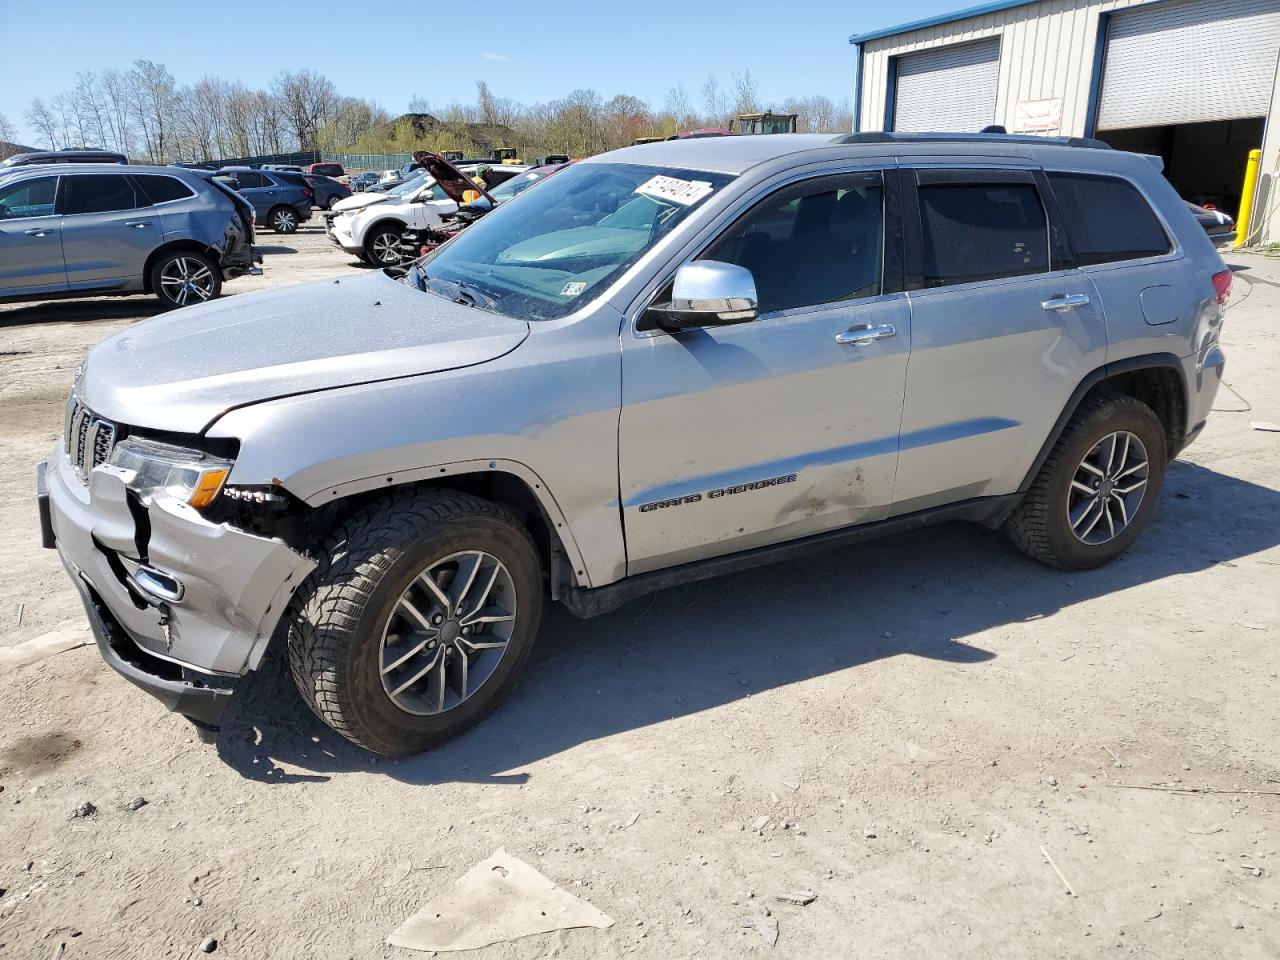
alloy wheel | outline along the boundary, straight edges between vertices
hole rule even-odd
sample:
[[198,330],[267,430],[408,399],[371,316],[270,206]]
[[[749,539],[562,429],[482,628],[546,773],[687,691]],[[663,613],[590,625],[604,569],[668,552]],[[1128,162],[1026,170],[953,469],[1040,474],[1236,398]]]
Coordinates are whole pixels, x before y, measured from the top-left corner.
[[163,293],[170,301],[179,306],[184,306],[191,303],[209,300],[214,295],[216,285],[214,275],[207,265],[197,259],[179,255],[167,263],[160,272],[160,282]]
[[375,258],[380,264],[395,264],[401,260],[400,241],[400,236],[390,232],[383,232],[375,235],[371,243],[372,251]]
[[296,227],[296,218],[289,210],[279,210],[273,215],[272,222],[273,228],[280,232],[290,232]]
[[1150,472],[1150,461],[1145,446],[1137,435],[1127,431],[1118,431],[1103,437],[1087,453],[1075,471],[1068,492],[1068,521],[1075,537],[1085,544],[1100,545],[1111,541],[1130,525],[1142,504]]
[[499,559],[482,551],[464,551],[433,562],[405,589],[393,608],[381,635],[379,668],[384,692],[398,708],[414,715],[436,715],[455,708],[475,694],[490,679],[504,657],[516,624],[516,592],[511,574]]

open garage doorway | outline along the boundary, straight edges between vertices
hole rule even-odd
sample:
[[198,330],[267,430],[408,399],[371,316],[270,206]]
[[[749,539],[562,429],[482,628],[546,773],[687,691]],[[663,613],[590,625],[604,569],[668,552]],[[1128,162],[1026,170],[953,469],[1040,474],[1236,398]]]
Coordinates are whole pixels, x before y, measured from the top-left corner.
[[1165,175],[1182,197],[1191,202],[1223,211],[1235,217],[1239,208],[1241,193],[1249,151],[1262,147],[1265,117],[1099,131],[1095,136],[1117,149],[1158,156],[1163,159]]

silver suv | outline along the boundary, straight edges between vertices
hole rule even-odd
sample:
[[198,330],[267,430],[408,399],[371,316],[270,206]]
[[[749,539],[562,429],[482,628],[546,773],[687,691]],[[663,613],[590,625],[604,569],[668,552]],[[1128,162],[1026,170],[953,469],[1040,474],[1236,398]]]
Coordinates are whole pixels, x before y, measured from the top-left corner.
[[1203,428],[1224,368],[1219,336],[1232,275],[1153,161],[1086,141],[987,136],[810,135],[700,139],[643,145],[588,159],[516,198],[400,274],[381,272],[200,306],[134,326],[95,348],[74,381],[63,439],[38,479],[46,532],[83,596],[103,656],[117,670],[211,733],[238,679],[258,667],[272,638],[286,646],[301,695],[320,718],[352,741],[385,755],[419,751],[461,730],[489,710],[527,662],[547,599],[587,617],[649,592],[819,548],[953,518],[1001,527],[1032,557],[1063,569],[1097,567],[1126,551],[1153,517],[1166,466]]
[[0,302],[152,292],[167,309],[217,298],[225,280],[256,271],[262,256],[254,251],[253,209],[231,190],[186,169],[97,163],[57,164],[0,168]]

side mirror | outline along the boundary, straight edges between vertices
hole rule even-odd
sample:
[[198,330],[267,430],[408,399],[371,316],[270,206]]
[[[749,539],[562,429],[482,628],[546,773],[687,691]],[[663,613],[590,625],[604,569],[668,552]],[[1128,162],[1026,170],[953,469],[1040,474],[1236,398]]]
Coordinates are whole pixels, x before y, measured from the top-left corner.
[[758,316],[758,302],[755,282],[750,270],[739,265],[710,260],[687,263],[679,268],[674,278],[671,303],[652,304],[646,312],[644,326],[676,331],[701,327],[731,325],[753,321]]

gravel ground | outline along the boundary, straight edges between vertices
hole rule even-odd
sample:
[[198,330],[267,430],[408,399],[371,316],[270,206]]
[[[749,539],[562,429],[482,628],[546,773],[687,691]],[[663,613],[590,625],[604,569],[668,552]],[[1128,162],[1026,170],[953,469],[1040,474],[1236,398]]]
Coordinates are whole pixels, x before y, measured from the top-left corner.
[[[1105,570],[1067,575],[1028,562],[995,533],[955,524],[667,592],[588,623],[551,609],[526,679],[501,711],[455,742],[411,761],[382,762],[351,747],[307,714],[275,656],[230,709],[217,747],[198,744],[189,726],[107,669],[91,646],[0,671],[0,957],[191,958],[216,939],[215,956],[264,959],[413,957],[384,940],[407,916],[500,846],[616,919],[613,928],[545,934],[476,952],[489,958],[734,957],[1199,957],[1280,957],[1280,756],[1280,545],[1280,434],[1251,429],[1252,421],[1280,421],[1279,261],[1233,254],[1241,273],[1225,333],[1229,381],[1253,409],[1224,389],[1205,435],[1170,470],[1157,520],[1130,554]],[[57,439],[72,369],[94,342],[154,313],[146,298],[0,306],[0,530],[0,649],[62,629],[80,630],[84,616],[54,553],[39,549],[32,474]],[[265,276],[228,283],[228,294],[359,270],[312,225],[290,238],[267,238]],[[796,889],[817,894],[804,906],[774,899]]]

